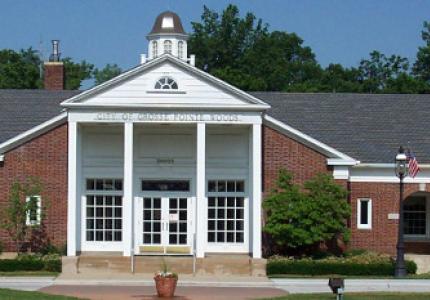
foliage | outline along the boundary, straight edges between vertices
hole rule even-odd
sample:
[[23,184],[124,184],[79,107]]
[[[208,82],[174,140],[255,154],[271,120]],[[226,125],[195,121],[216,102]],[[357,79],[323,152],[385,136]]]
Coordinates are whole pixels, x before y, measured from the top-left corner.
[[107,64],[104,68],[100,70],[97,68],[94,69],[93,74],[95,81],[95,85],[98,85],[115,77],[121,74],[122,71],[120,67],[116,64]]
[[79,63],[73,62],[70,57],[67,57],[62,60],[64,64],[65,74],[65,90],[75,90],[80,88],[83,80],[91,79],[94,65],[89,63],[84,60]]
[[319,65],[311,48],[304,45],[303,39],[296,34],[283,31],[269,31],[269,26],[259,19],[252,13],[248,13],[241,17],[237,6],[230,4],[219,14],[205,6],[201,17],[201,21],[192,23],[193,30],[188,43],[190,53],[196,54],[196,66],[244,90],[251,91],[324,92],[383,93],[430,93],[430,23],[425,22],[422,37],[427,45],[419,49],[412,73],[410,73],[409,62],[406,58],[394,54],[389,56],[375,50],[370,53],[368,58],[363,58],[357,67],[346,68],[339,64],[331,64],[324,69]]
[[41,62],[36,50],[33,50],[31,47],[25,50],[21,49],[19,52],[9,49],[0,50],[0,89],[36,89],[42,87],[42,81],[40,75],[40,66]]
[[[390,256],[371,252],[363,252],[360,254],[354,255],[350,254],[348,257],[329,257],[317,260],[308,258],[296,259],[278,257],[272,258],[267,262],[267,274],[286,274],[309,275],[334,275],[357,276],[391,276],[394,274],[395,262]],[[406,266],[408,274],[415,274],[418,266],[412,261],[406,261]]]
[[[28,240],[31,229],[37,229],[39,225],[35,225],[29,226],[26,224],[27,216],[32,210],[36,209],[37,205],[35,198],[30,198],[30,201],[26,201],[26,197],[28,196],[41,194],[42,188],[40,181],[36,178],[32,177],[28,177],[24,182],[17,181],[13,182],[10,191],[8,204],[5,210],[3,211],[0,226],[7,231],[11,239],[15,242],[16,248],[16,252],[20,253],[22,250],[24,242]],[[42,208],[40,218],[41,223],[43,222],[45,205]],[[46,202],[45,198],[44,202]]]
[[320,174],[305,183],[303,191],[298,185],[293,183],[291,174],[285,170],[280,170],[276,188],[264,202],[263,205],[267,212],[267,221],[264,227],[264,231],[270,234],[277,244],[293,248],[306,246],[310,246],[339,237],[339,236],[348,237],[349,233],[346,223],[346,219],[350,216],[351,212],[350,207],[346,200],[347,198],[347,191],[341,186],[337,184],[327,175]]
[[413,73],[419,78],[428,83],[430,83],[430,22],[425,21],[423,25],[424,29],[421,33],[421,37],[425,44],[423,47],[419,47],[417,55],[416,61],[413,66]]
[[61,258],[58,254],[46,255],[34,255],[20,254],[14,259],[0,259],[0,271],[3,272],[29,271],[38,271],[61,272],[62,266],[61,262]]

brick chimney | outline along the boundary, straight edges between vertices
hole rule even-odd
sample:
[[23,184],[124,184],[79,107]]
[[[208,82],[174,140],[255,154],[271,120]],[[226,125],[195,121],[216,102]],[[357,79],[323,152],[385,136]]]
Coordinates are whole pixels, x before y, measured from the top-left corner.
[[64,74],[64,65],[62,61],[60,61],[59,40],[52,40],[52,53],[50,56],[48,61],[44,63],[44,88],[47,90],[64,90],[64,83],[65,79]]

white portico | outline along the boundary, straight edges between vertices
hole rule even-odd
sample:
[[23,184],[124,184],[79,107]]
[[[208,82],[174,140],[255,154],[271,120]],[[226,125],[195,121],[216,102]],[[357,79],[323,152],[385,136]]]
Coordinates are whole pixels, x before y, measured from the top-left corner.
[[68,112],[69,143],[68,196],[68,256],[74,256],[82,252],[122,252],[124,256],[145,255],[195,254],[199,257],[204,257],[206,253],[249,253],[255,258],[261,258],[261,133],[262,115],[269,106],[259,100],[201,71],[173,53],[168,52],[144,62],[139,66],[109,81],[62,103]]

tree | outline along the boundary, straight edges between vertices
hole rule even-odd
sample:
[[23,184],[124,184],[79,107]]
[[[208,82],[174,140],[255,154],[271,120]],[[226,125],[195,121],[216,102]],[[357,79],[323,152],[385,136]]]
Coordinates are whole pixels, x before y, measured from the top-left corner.
[[342,236],[346,240],[349,236],[349,231],[346,224],[346,220],[350,217],[351,209],[347,201],[347,191],[341,186],[335,183],[333,179],[327,175],[320,174],[305,183],[302,190],[298,185],[293,183],[291,174],[285,170],[280,170],[277,182],[277,187],[272,193],[263,203],[267,213],[267,221],[264,227],[264,231],[270,234],[277,244],[291,248],[308,247],[313,246],[319,243],[331,240]]
[[362,59],[360,63],[359,70],[361,74],[361,78],[364,87],[364,91],[372,93],[384,90],[387,84],[387,80],[392,80],[396,78],[401,74],[407,72],[409,68],[409,63],[407,58],[401,57],[397,55],[392,55],[388,58],[386,55],[375,50],[370,53],[370,59]]
[[42,82],[40,74],[40,66],[41,62],[37,53],[37,52],[30,47],[26,50],[22,49],[18,52],[8,49],[0,50],[0,89],[36,89],[42,87]]
[[[31,177],[25,180],[24,182],[16,181],[12,184],[9,196],[8,207],[2,212],[2,216],[0,226],[7,231],[10,237],[15,243],[17,253],[21,253],[24,244],[27,240],[32,227],[27,224],[27,215],[36,210],[37,208],[37,203],[35,198],[30,197],[28,202],[27,200],[27,196],[36,195],[40,195],[42,188],[38,179]],[[42,209],[40,218],[41,222],[44,215]],[[39,225],[31,225],[35,227]]]
[[121,67],[120,69],[117,64],[112,64],[114,65],[107,64],[103,69],[99,70],[98,68],[94,69],[93,74],[95,81],[95,85],[98,85],[115,77],[122,73]]
[[67,57],[62,60],[64,64],[65,74],[65,90],[75,90],[81,88],[82,81],[92,78],[92,73],[94,65],[89,63],[84,60],[79,63],[74,63],[70,57]]
[[413,66],[413,74],[417,76],[420,79],[430,84],[430,22],[425,21],[423,25],[424,29],[421,33],[421,37],[425,44],[423,47],[419,47],[417,54],[417,58]]

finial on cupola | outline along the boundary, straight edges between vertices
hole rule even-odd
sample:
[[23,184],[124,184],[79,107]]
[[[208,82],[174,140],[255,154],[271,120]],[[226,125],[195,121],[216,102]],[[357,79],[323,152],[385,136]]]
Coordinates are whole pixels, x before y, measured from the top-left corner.
[[[195,56],[193,55],[187,56],[187,42],[188,36],[183,27],[180,18],[176,13],[170,11],[166,11],[158,15],[151,31],[147,36],[148,42],[148,60],[154,59],[162,55],[167,54],[174,56],[189,63],[194,66],[195,62]],[[141,64],[145,63],[147,59],[145,54],[141,54]]]

